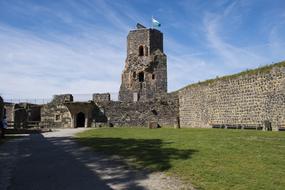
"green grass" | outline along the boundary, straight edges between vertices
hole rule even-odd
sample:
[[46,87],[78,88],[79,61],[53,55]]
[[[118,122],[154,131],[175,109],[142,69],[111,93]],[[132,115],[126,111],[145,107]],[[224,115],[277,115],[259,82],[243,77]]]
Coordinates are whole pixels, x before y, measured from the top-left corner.
[[235,74],[222,76],[223,77],[218,77],[214,79],[210,79],[196,83],[191,84],[184,87],[176,91],[180,91],[186,88],[203,85],[208,85],[213,83],[217,81],[221,81],[228,80],[240,77],[240,76],[251,75],[261,74],[268,73],[275,67],[276,68],[281,67],[285,67],[285,61],[281,61],[283,62],[274,63],[276,64],[267,65],[254,69],[249,69]]
[[160,129],[134,128],[101,128],[86,131],[77,135],[79,142],[85,145],[93,147],[95,151],[102,152],[106,154],[122,156],[130,160],[135,167],[144,168],[155,171],[162,171],[168,174],[180,177],[183,180],[191,182],[194,186],[200,189],[214,190],[227,189],[235,190],[242,189],[254,189],[258,190],[263,189],[270,190],[285,189],[285,133],[281,132],[270,132],[238,130],[206,129],[169,129],[164,128]]

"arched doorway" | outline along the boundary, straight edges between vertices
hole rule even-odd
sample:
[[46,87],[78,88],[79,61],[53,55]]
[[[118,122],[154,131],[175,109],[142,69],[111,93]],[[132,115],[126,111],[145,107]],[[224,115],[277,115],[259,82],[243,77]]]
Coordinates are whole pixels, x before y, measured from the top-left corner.
[[139,46],[139,56],[144,56],[144,48],[141,44],[141,46]]
[[140,72],[138,78],[139,78],[139,82],[144,82],[144,72]]
[[81,112],[79,112],[76,117],[76,127],[85,127],[85,114]]

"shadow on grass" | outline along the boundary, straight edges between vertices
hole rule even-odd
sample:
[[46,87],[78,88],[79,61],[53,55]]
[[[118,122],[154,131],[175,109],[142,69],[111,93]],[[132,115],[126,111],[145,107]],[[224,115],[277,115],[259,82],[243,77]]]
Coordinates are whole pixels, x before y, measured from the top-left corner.
[[171,166],[171,160],[183,160],[190,159],[193,153],[197,152],[197,150],[187,149],[181,150],[174,148],[168,147],[166,146],[172,143],[168,142],[164,142],[159,139],[133,139],[111,138],[101,138],[95,137],[89,138],[85,137],[76,139],[83,145],[91,147],[97,152],[101,152],[105,154],[122,156],[123,158],[130,159],[133,165],[138,168],[147,168],[151,170],[158,171],[163,171],[168,170]]

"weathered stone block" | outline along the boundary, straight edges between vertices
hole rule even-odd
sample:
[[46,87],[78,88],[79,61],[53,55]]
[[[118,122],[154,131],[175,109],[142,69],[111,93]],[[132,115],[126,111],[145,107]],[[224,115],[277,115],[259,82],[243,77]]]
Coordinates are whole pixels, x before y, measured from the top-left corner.
[[110,101],[111,99],[110,93],[94,93],[93,96],[93,101],[96,102],[101,102]]

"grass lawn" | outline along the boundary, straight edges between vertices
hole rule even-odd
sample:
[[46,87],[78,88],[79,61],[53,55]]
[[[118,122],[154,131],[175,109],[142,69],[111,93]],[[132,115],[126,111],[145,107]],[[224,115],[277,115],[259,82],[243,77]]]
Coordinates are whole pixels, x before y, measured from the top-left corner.
[[178,176],[183,180],[191,182],[194,186],[200,189],[214,190],[227,189],[235,190],[240,189],[254,189],[258,190],[263,189],[270,190],[285,189],[285,133],[281,132],[266,132],[260,131],[238,130],[208,129],[176,129],[166,128],[158,129],[136,128],[102,128],[89,130],[78,134],[77,138],[79,142],[85,145],[93,147],[95,151],[102,152],[106,154],[119,155],[131,160],[131,163],[137,167],[150,169],[154,171],[162,171],[168,174]]

